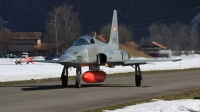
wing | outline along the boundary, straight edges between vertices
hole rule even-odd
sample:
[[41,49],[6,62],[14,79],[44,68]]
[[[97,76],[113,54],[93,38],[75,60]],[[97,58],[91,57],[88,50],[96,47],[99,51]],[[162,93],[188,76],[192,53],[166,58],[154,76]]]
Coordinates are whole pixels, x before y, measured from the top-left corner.
[[135,65],[138,64],[136,65],[140,64],[138,65],[142,64],[146,64],[152,62],[159,62],[170,61],[174,62],[183,60],[181,59],[129,59],[131,60],[127,60],[113,61],[107,61],[106,63],[109,65],[123,65],[124,66]]
[[132,59],[130,60],[126,60],[124,63],[124,65],[130,65],[141,64],[145,64],[149,62],[159,62],[170,61],[174,62],[183,60],[181,59]]
[[33,62],[37,62],[48,63],[58,63],[58,60],[32,60]]

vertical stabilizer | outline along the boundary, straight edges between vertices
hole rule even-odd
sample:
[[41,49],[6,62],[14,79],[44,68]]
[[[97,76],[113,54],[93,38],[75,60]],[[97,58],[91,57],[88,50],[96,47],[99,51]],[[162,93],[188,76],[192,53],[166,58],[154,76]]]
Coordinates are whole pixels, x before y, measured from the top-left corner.
[[112,46],[113,49],[119,49],[119,45],[118,32],[118,25],[117,16],[117,12],[118,11],[114,10],[113,15],[112,23],[110,35],[110,39],[108,44]]

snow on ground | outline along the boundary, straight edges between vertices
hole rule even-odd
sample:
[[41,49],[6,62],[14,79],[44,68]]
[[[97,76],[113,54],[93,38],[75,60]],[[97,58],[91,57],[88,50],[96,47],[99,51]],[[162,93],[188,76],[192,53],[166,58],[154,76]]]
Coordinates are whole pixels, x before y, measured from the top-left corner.
[[[47,63],[42,63],[34,62],[37,64],[28,64],[22,63],[22,65],[15,65],[15,63],[16,59],[2,58],[0,58],[0,82],[11,81],[28,80],[32,79],[36,79],[51,78],[60,77],[63,67],[63,66],[59,64]],[[184,60],[177,62],[160,62],[150,63],[145,65],[141,65],[141,69],[142,71],[161,70],[183,69],[192,68],[196,68],[200,67],[200,55],[189,55],[191,56],[172,57],[178,59],[180,58]],[[130,66],[117,66],[114,68],[110,68],[102,66],[101,65],[101,70],[105,71],[107,74],[120,73],[131,72],[135,70]],[[69,76],[75,76],[76,72],[74,68],[70,68],[69,71]],[[82,70],[83,73],[88,70],[88,67],[83,67]],[[143,58],[139,58],[137,59],[141,59]]]
[[[62,70],[63,66],[58,64],[46,63],[27,64],[23,63],[22,65],[15,65],[15,63],[16,59],[10,59],[0,58],[0,82],[11,81],[25,80],[36,79],[51,78],[60,77]],[[180,100],[168,101],[158,100],[154,102],[135,105],[126,107],[123,109],[119,109],[112,111],[112,112],[133,112],[131,111],[138,112],[189,112],[193,111],[198,112],[200,111],[200,100],[186,99],[188,100]],[[199,68],[200,66],[200,55],[189,55],[191,56],[172,57],[179,59],[179,58],[183,59],[182,61],[178,62],[161,62],[151,63],[144,65],[140,66],[142,71],[161,70],[183,69],[192,68]],[[132,67],[128,66],[124,67],[120,66],[116,66],[115,68],[108,68],[103,66],[100,68],[108,74],[117,73],[131,72],[135,70]],[[76,72],[74,68],[71,68],[71,70],[69,70],[69,76],[74,76]],[[83,67],[82,71],[83,73],[88,70],[88,67]],[[111,111],[104,111],[107,112],[111,112]]]
[[140,104],[135,105],[131,106],[127,106],[127,107],[121,109],[117,109],[112,111],[104,110],[104,112],[200,112],[200,100],[190,99],[184,99],[180,100],[167,101],[161,100],[157,100],[153,102]]

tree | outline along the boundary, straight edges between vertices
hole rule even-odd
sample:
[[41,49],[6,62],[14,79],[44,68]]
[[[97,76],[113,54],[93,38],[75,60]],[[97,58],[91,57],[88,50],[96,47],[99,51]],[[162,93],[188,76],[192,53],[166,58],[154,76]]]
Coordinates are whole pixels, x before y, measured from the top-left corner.
[[191,50],[195,50],[197,48],[199,40],[198,36],[198,32],[196,28],[194,30],[189,32],[189,40],[188,38],[189,48]]
[[56,56],[54,57],[58,57],[58,28],[59,24],[58,20],[59,12],[60,9],[58,7],[54,7],[54,11],[53,12],[49,12],[48,14],[49,16],[49,20],[47,24],[47,31],[48,35],[52,35],[49,37],[54,37],[53,41],[54,40],[55,40],[56,48]]
[[55,42],[56,46],[56,58],[58,55],[58,48],[61,47],[59,48],[63,47],[68,48],[80,34],[81,30],[80,22],[78,18],[78,13],[76,13],[72,11],[73,7],[74,6],[70,5],[63,4],[63,5],[55,7],[53,12],[49,12],[48,15],[48,21],[46,27],[47,34],[51,41]]
[[1,33],[4,29],[3,25],[8,22],[4,21],[0,16],[0,31]]
[[[155,41],[159,43],[164,45],[173,50],[191,50],[195,50],[197,48],[198,42],[198,33],[197,29],[192,31],[190,30],[188,26],[179,22],[178,22],[174,24],[166,25],[168,24],[163,24],[159,22],[155,22],[154,24],[153,22],[149,28],[149,39],[146,40]],[[144,39],[140,40],[143,41],[144,41]]]
[[[123,24],[121,24],[118,26],[118,30],[119,42],[120,44],[124,44],[128,41],[131,40],[132,36],[130,29],[128,29],[127,25]],[[110,35],[111,25],[112,24],[108,24],[106,25],[101,27],[100,29],[100,33],[103,35]]]
[[142,37],[140,41],[140,45],[143,45],[150,41],[148,37]]
[[80,36],[81,30],[80,22],[78,18],[78,13],[76,13],[72,11],[73,7],[73,5],[69,5],[63,4],[63,5],[58,8],[60,8],[60,12],[59,12],[61,19],[61,28],[62,26],[61,32],[62,30],[61,34],[63,38],[61,39],[65,41],[62,41],[66,48],[67,48],[75,41],[76,37]]
[[153,22],[149,28],[149,40],[158,42],[162,44],[164,44],[162,42],[163,40],[161,34],[162,36],[161,32],[160,28],[161,29],[163,24],[159,22],[155,22],[154,24]]
[[4,23],[1,17],[0,18],[0,31],[3,31],[3,23]]
[[1,45],[0,44],[0,49],[3,53],[5,57],[7,53],[7,50],[8,52],[12,45],[12,40],[10,34],[10,30],[7,28],[5,28],[3,32],[0,32],[1,37],[0,35],[1,38],[0,39]]

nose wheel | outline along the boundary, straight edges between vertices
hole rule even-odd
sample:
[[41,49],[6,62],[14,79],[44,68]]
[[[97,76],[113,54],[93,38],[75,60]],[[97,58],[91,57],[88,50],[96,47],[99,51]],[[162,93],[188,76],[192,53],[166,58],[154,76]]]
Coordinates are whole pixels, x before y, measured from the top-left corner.
[[76,88],[80,88],[81,86],[81,76],[82,74],[81,67],[77,67],[76,70],[76,75],[77,73],[76,78],[75,84]]

